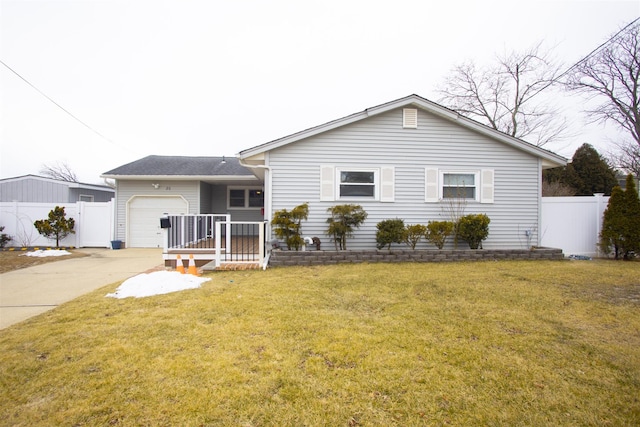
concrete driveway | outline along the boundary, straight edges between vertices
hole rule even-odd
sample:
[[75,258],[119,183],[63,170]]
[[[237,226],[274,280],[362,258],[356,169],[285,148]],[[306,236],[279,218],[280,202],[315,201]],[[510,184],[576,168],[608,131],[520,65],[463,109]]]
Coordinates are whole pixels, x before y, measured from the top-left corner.
[[0,274],[0,329],[2,329],[54,308],[59,305],[99,288],[128,278],[163,265],[162,249],[129,248],[120,250],[102,249],[77,249],[77,251],[87,253],[86,257],[55,261],[41,265]]

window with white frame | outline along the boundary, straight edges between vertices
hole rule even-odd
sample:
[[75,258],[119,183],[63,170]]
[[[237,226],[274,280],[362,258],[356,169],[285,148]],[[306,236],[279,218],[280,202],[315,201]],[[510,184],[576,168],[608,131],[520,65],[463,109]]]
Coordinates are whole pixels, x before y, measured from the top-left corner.
[[94,200],[94,196],[92,195],[88,195],[80,194],[79,197],[79,201],[84,202],[93,202]]
[[264,191],[259,188],[228,188],[228,208],[235,209],[258,208],[262,208],[264,205]]
[[392,166],[386,166],[366,168],[352,167],[337,167],[333,165],[320,165],[320,201],[327,201],[346,200],[363,201],[372,200],[386,203],[395,201],[395,168]]
[[478,173],[465,171],[463,172],[455,172],[441,171],[441,180],[442,184],[441,189],[441,199],[449,199],[453,198],[458,199],[464,199],[477,200],[478,190],[477,192]]
[[339,183],[338,194],[340,199],[362,198],[373,199],[377,198],[377,191],[378,171],[373,169],[338,169],[338,175]]
[[495,173],[494,169],[460,170],[446,169],[442,169],[428,165],[425,169],[425,202],[430,203],[436,203],[443,200],[456,198],[488,204],[494,203],[494,177]]

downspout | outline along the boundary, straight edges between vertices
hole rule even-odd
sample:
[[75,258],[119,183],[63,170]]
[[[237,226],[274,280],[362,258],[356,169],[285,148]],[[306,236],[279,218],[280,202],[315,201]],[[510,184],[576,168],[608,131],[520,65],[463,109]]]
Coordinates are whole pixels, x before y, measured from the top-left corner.
[[[239,158],[239,162],[241,166],[251,169],[265,169],[265,192],[267,196],[265,202],[265,216],[264,220],[270,225],[271,221],[272,199],[271,201],[272,187],[272,180],[271,167],[267,165],[253,165],[244,163],[243,159]],[[263,263],[263,270],[265,270],[269,262],[271,251],[265,252],[265,259]],[[266,240],[272,237],[265,234],[265,244]],[[265,153],[265,164],[269,155]],[[268,227],[269,233],[270,231],[270,227]]]

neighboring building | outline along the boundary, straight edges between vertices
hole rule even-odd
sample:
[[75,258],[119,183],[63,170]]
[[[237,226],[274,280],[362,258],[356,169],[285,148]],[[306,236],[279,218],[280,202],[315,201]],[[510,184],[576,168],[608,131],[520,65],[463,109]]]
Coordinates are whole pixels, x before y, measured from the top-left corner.
[[79,201],[88,202],[107,202],[115,197],[115,190],[108,186],[88,184],[76,182],[71,182],[33,175],[27,175],[23,176],[0,179],[0,202],[15,202],[52,203],[74,203]]
[[116,238],[125,242],[127,247],[162,247],[162,237],[159,218],[166,214],[203,214],[208,213],[231,214],[231,219],[237,221],[261,221],[263,217],[264,196],[263,183],[248,169],[241,166],[237,158],[212,157],[149,156],[104,173],[102,177],[116,180]]
[[491,218],[489,238],[482,244],[486,248],[526,248],[540,243],[541,187],[543,169],[565,165],[567,159],[490,128],[416,95],[411,95],[283,138],[241,151],[236,160],[213,157],[170,157],[150,156],[105,173],[102,177],[115,179],[117,183],[117,238],[128,242],[126,246],[160,246],[159,218],[164,213],[230,213],[233,221],[269,221],[275,211],[292,208],[303,203],[309,203],[309,219],[302,223],[303,236],[317,236],[328,243],[329,239],[325,234],[328,207],[348,203],[361,205],[368,214],[368,219],[349,241],[349,249],[375,249],[376,224],[384,219],[401,218],[408,224],[450,219],[452,209],[458,214],[485,213]]

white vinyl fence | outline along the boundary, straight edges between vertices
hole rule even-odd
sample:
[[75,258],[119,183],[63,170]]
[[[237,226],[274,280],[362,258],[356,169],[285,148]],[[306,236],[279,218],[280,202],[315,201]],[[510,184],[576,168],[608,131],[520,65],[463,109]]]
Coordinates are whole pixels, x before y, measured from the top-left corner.
[[576,255],[596,256],[599,254],[598,247],[599,235],[601,230],[603,215],[608,203],[609,198],[600,194],[592,196],[562,197],[543,197],[540,229],[542,246],[562,249],[565,256]]
[[60,242],[60,246],[87,247],[109,247],[114,234],[114,201],[104,203],[94,202],[61,203],[57,204],[45,203],[0,202],[0,225],[5,227],[3,233],[8,235],[14,239],[6,246],[13,247],[50,247],[55,246],[55,240],[49,240],[39,234],[34,225],[35,220],[46,219],[50,211],[57,206],[64,207],[67,218],[73,218],[75,222],[75,234],[71,234]]

